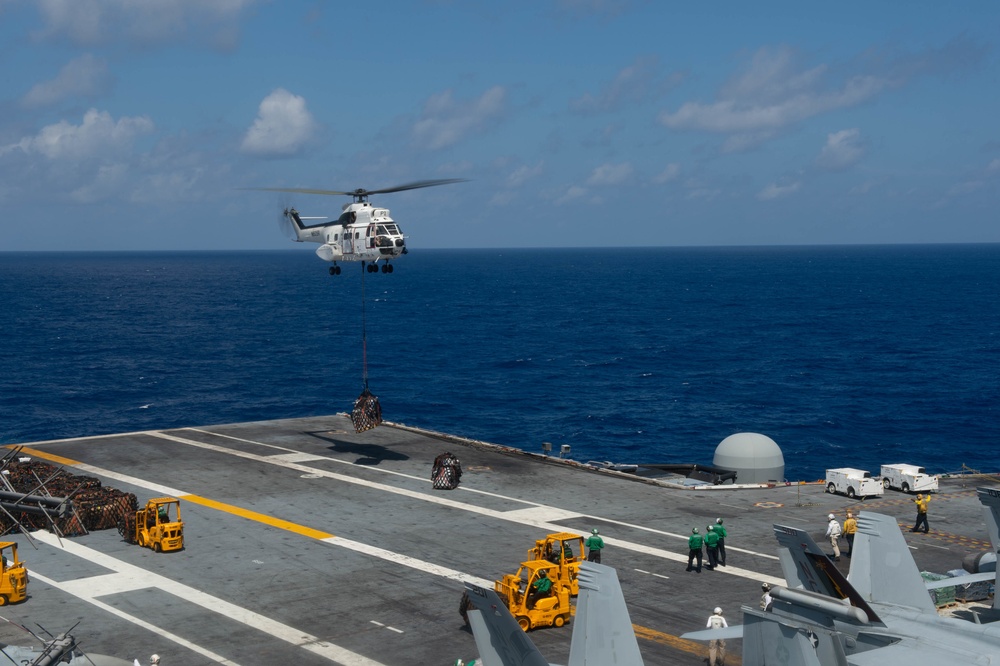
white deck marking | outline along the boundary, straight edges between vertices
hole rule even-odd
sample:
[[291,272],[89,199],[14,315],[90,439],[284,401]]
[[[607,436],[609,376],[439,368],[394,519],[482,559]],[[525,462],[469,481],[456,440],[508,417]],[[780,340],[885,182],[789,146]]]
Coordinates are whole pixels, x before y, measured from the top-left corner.
[[485,579],[404,555],[366,544],[335,536],[320,540],[325,543],[342,547],[361,553],[428,573],[461,582],[469,582],[478,586],[492,589],[494,581]]
[[556,507],[542,506],[534,507],[504,512],[505,519],[517,522],[533,522],[542,521],[547,522],[565,520],[582,517],[580,513],[561,509]]
[[66,583],[61,583],[47,577],[33,570],[29,570],[31,577],[48,585],[73,595],[109,613],[184,647],[205,657],[210,660],[225,666],[239,666],[239,664],[189,641],[158,626],[124,612],[116,608],[98,600],[93,596],[81,595],[71,591],[66,587]]
[[[60,540],[53,534],[43,531],[38,531],[32,534],[36,540],[89,561],[115,573],[84,578],[58,584],[58,587],[79,598],[92,602],[97,597],[144,588],[155,588],[296,646],[303,648],[344,666],[383,666],[379,663],[307,633],[158,574],[151,572],[70,540]],[[144,581],[143,585],[137,585],[137,581]]]
[[287,462],[308,462],[327,459],[327,457],[315,454],[311,454],[302,452],[292,452],[294,453],[278,454],[268,457],[275,460],[281,460]]

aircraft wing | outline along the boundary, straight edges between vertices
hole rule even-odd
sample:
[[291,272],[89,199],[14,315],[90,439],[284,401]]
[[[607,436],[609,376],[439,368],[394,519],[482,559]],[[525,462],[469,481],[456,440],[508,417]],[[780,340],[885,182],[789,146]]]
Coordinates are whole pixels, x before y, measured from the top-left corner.
[[856,533],[849,580],[865,600],[913,608],[929,615],[936,615],[936,610],[911,553],[901,533],[896,519],[890,516],[862,511],[858,517],[858,529]]
[[516,621],[495,591],[466,583],[467,594],[475,608],[467,613],[483,666],[550,666]]
[[996,575],[995,572],[985,572],[976,574],[968,574],[960,576],[951,577],[936,581],[925,581],[925,587],[928,590],[987,581],[993,581]]
[[[994,552],[1000,553],[1000,490],[989,488],[977,488],[977,494],[984,508],[984,516]],[[1000,566],[997,566],[995,573],[995,588],[1000,586]],[[993,609],[1000,609],[1000,596],[994,595]],[[996,560],[1000,563],[1000,555]]]
[[758,666],[850,666],[837,632],[830,628],[799,621],[793,617],[762,611],[743,606],[744,616],[743,647],[742,664]]
[[723,640],[734,639],[743,637],[744,629],[744,625],[735,625],[726,628],[718,629],[707,629],[689,632],[682,634],[679,638],[700,641],[708,641],[718,639]]
[[642,666],[643,662],[619,581],[615,569],[608,566],[590,562],[582,562],[579,571],[579,594],[573,628],[568,666],[606,666],[612,664],[620,666]]

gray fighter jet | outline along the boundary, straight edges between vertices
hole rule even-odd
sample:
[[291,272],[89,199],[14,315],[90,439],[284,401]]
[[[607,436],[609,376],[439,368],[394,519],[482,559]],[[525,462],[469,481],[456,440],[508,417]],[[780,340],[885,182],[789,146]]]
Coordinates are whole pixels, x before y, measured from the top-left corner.
[[[611,567],[589,562],[582,562],[579,571],[579,592],[571,642],[568,666],[642,666],[643,662],[616,572]],[[552,666],[540,653],[493,590],[478,587],[467,583],[468,595],[476,609],[468,612],[469,620],[480,654],[477,666]]]
[[[984,516],[993,549],[993,553],[986,553],[987,557],[979,558],[978,564],[981,569],[988,571],[991,566],[994,574],[994,589],[1000,588],[1000,567],[997,567],[997,562],[1000,557],[1000,490],[989,488],[977,488],[977,494],[984,508]],[[993,609],[1000,609],[1000,597],[994,593]]]
[[[850,574],[846,579],[829,558],[803,529],[774,525],[787,586],[771,588],[773,603],[769,612],[744,605],[744,626],[731,628],[730,635],[743,635],[743,666],[938,666],[953,663],[988,666],[1000,664],[1000,625],[990,626],[938,615],[894,517],[864,512],[859,515]],[[705,640],[724,637],[710,631],[686,633],[683,637]]]

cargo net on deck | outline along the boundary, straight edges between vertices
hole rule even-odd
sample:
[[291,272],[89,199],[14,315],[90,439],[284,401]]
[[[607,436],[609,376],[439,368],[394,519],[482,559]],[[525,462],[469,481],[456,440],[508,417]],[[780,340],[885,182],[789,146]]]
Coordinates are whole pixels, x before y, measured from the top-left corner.
[[446,452],[437,456],[434,461],[431,477],[434,489],[443,489],[450,490],[458,487],[462,473],[461,465],[459,459],[450,452]]
[[380,404],[377,396],[373,395],[366,386],[355,402],[351,415],[352,421],[357,434],[376,427],[382,423],[382,413]]
[[31,530],[44,529],[57,532],[64,536],[77,536],[96,530],[116,528],[121,517],[137,510],[137,499],[134,494],[103,486],[98,478],[71,474],[49,463],[35,460],[23,461],[8,456],[4,460],[0,518],[0,528],[4,534],[20,529]]

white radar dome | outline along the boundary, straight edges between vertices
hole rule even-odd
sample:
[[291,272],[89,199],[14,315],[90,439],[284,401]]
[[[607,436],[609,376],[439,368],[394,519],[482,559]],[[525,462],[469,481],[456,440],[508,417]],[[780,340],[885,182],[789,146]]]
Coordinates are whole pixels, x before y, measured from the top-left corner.
[[717,467],[737,471],[736,484],[778,482],[784,481],[784,461],[782,451],[775,441],[764,435],[756,433],[736,433],[725,438],[716,448],[713,463]]

